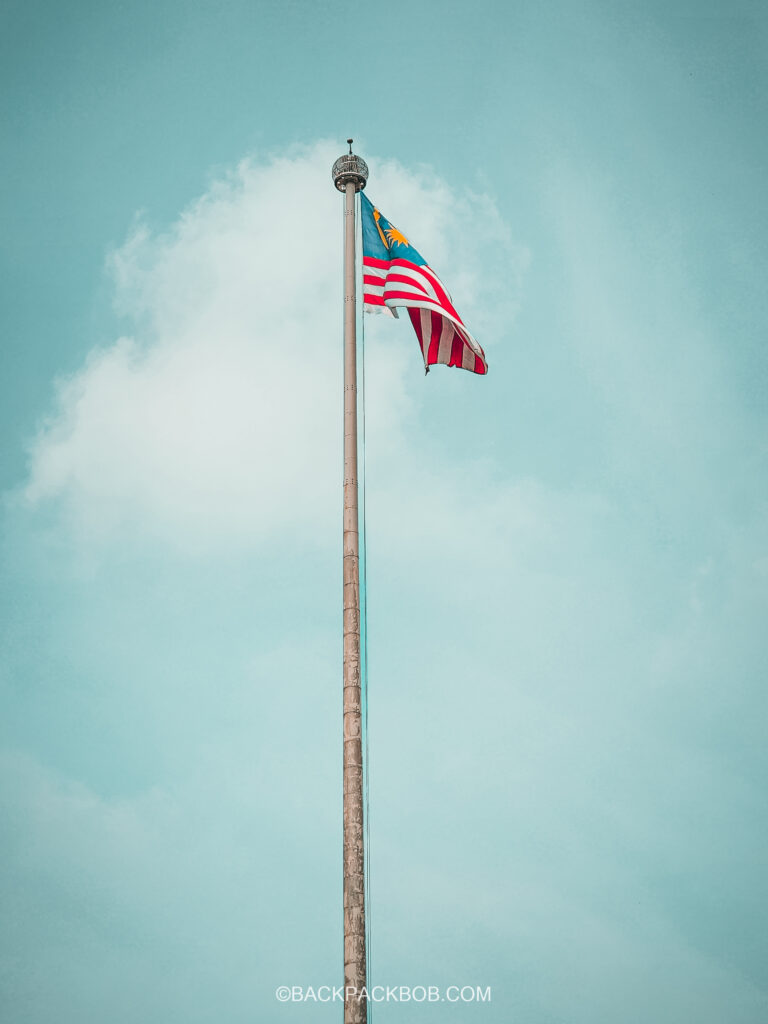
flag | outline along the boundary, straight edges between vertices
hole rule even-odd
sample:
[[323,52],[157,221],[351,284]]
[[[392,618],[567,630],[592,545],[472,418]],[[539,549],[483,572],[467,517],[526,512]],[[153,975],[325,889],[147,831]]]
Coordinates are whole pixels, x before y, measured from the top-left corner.
[[487,363],[482,349],[469,332],[454,308],[448,292],[420,254],[415,250],[406,237],[381,215],[365,194],[361,192],[363,251],[363,278],[364,312],[382,312],[397,316],[396,307],[406,307],[420,344],[426,370],[437,363],[460,367],[479,374],[487,374]]

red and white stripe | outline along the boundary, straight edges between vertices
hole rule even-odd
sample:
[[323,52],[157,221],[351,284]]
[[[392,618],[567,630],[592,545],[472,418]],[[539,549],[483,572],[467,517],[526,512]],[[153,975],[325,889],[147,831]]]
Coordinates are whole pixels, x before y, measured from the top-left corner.
[[400,259],[386,260],[363,256],[363,271],[364,310],[368,312],[385,312],[394,315],[397,307],[406,307],[419,340],[426,368],[437,363],[460,367],[479,374],[487,373],[487,365],[483,350],[467,330],[453,306],[449,294],[432,270],[427,266]]

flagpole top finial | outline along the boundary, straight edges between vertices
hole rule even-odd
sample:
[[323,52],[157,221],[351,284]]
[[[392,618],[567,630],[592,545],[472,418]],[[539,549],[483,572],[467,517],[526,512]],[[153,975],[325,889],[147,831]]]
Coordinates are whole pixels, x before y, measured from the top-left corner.
[[352,152],[352,145],[353,139],[346,139],[349,146],[349,152],[337,159],[332,168],[332,174],[335,186],[340,191],[344,192],[348,183],[354,183],[356,192],[363,190],[367,182],[369,172],[368,167],[364,160]]

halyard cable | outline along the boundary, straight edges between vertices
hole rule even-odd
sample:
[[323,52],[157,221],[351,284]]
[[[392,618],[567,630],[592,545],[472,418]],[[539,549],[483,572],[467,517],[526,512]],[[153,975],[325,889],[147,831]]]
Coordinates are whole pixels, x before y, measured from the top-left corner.
[[[361,339],[359,364],[360,372],[359,377],[360,447],[359,474],[361,495],[359,521],[362,528],[359,544],[361,576],[360,601],[362,650],[361,655],[361,670],[363,746],[364,828],[364,896],[366,940],[366,986],[371,974],[372,952],[372,919],[370,876],[370,826],[369,773],[368,681],[367,578],[366,473],[365,414],[365,317],[362,311],[360,317],[360,335]],[[370,1022],[372,1016],[372,1004],[366,1000],[367,1017]],[[359,210],[359,198],[356,196]]]

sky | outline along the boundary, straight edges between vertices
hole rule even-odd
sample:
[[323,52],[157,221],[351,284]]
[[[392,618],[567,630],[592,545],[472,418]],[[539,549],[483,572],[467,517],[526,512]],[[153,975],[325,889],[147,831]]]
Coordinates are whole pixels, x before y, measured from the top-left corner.
[[2,445],[0,813],[2,1017],[14,1024],[242,1024],[340,1020],[340,1005],[277,1001],[276,987],[341,984],[341,761],[342,208],[329,171],[350,135],[371,169],[367,194],[437,270],[490,362],[487,378],[439,366],[426,376],[408,319],[364,318],[370,784],[371,984],[491,987],[490,1003],[376,1004],[373,1021],[544,1024],[760,1024],[768,1018],[765,635],[768,589],[766,348],[768,14],[759,3],[397,0],[384,6],[331,2],[6,3],[0,8]]

